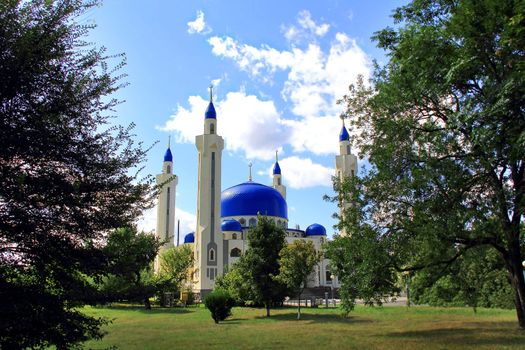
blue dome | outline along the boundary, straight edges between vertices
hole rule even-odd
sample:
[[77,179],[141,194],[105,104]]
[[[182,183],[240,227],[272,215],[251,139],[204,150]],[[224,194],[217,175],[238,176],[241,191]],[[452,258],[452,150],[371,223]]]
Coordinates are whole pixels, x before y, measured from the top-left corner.
[[224,231],[234,231],[241,232],[242,230],[241,224],[236,220],[230,219],[232,220],[224,220],[221,225],[221,230]]
[[253,182],[246,182],[229,188],[223,191],[221,197],[221,207],[222,217],[239,216],[255,216],[259,213],[263,215],[279,217],[287,219],[287,203],[281,194],[274,188]]
[[281,170],[278,162],[276,162],[273,169],[273,174],[275,175],[279,175],[281,174]]
[[164,158],[164,162],[172,162],[173,160],[173,158],[170,148],[168,148],[165,153]]
[[326,236],[326,231],[325,227],[319,224],[315,223],[309,226],[308,226],[305,232],[307,237],[310,236]]
[[342,141],[349,141],[349,134],[345,126],[343,124],[343,126],[340,133],[339,140]]
[[210,102],[206,110],[205,115],[205,119],[212,118],[212,119],[216,119],[216,112],[214,107],[213,102],[210,101]]
[[195,238],[194,237],[194,232],[193,232],[186,234],[184,238],[184,242],[185,244],[188,243],[194,243]]

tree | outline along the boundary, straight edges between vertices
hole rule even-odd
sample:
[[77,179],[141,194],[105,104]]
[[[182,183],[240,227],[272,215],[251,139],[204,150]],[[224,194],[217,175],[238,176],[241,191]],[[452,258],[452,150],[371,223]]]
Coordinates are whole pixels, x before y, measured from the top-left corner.
[[155,294],[156,288],[156,282],[153,278],[152,264],[163,242],[153,235],[142,232],[139,233],[135,227],[131,226],[114,230],[108,237],[106,246],[104,250],[109,262],[108,271],[110,274],[103,285],[103,289],[109,300],[138,300],[143,301],[146,309],[151,309],[149,298]]
[[176,293],[182,290],[183,283],[187,280],[190,269],[193,265],[194,260],[193,257],[193,251],[189,245],[182,245],[173,247],[161,253],[159,257],[160,261],[160,269],[158,275],[158,286],[161,291],[170,291]]
[[121,76],[115,75],[123,64],[120,57],[108,57],[104,50],[91,47],[83,38],[91,27],[78,17],[96,5],[95,1],[66,0],[48,1],[41,0],[27,1],[6,0],[0,2],[0,122],[0,248],[0,348],[33,348],[55,346],[59,349],[72,348],[89,338],[100,338],[103,320],[83,315],[78,308],[87,303],[97,303],[96,282],[106,271],[106,259],[103,253],[104,235],[113,229],[131,224],[150,203],[150,184],[133,174],[145,157],[145,151],[132,141],[132,129],[109,124],[109,115],[118,102],[109,96],[122,86]]
[[250,281],[249,266],[246,264],[241,255],[241,259],[232,266],[225,274],[218,276],[215,282],[215,288],[221,289],[228,292],[228,293],[235,301],[236,305],[243,306],[258,306],[263,304],[258,298],[256,291]]
[[314,270],[315,265],[319,262],[320,257],[311,241],[297,240],[286,246],[280,251],[280,271],[278,278],[282,283],[288,286],[289,290],[293,292],[299,299],[297,319],[300,319],[300,299],[303,291],[307,284],[309,276]]
[[257,299],[263,303],[266,309],[266,316],[270,318],[270,308],[276,302],[282,301],[286,293],[286,288],[276,277],[279,273],[280,266],[279,259],[279,253],[285,245],[285,234],[284,230],[276,225],[272,219],[264,216],[259,216],[256,226],[250,229],[248,233],[248,248],[242,257],[240,263],[243,267],[243,274],[252,286]]
[[212,317],[216,324],[224,320],[231,315],[231,310],[234,305],[234,299],[230,296],[228,292],[220,289],[216,289],[205,297],[204,303],[207,309],[209,309]]
[[[352,125],[361,134],[355,142],[373,165],[363,178],[336,184],[342,195],[356,201],[341,223],[351,234],[347,248],[353,248],[357,244],[375,246],[383,269],[398,271],[412,271],[435,267],[446,269],[468,251],[479,246],[486,246],[498,252],[512,286],[519,325],[525,329],[525,284],[521,265],[524,255],[524,236],[521,224],[524,216],[525,128],[525,34],[525,2],[510,0],[416,0],[393,13],[398,27],[381,30],[375,36],[379,46],[387,51],[389,60],[385,66],[376,66],[371,88],[359,83],[344,99],[348,115],[355,116]],[[358,232],[370,232],[371,238],[363,243],[357,242]],[[363,255],[361,264],[378,264],[368,257]]]

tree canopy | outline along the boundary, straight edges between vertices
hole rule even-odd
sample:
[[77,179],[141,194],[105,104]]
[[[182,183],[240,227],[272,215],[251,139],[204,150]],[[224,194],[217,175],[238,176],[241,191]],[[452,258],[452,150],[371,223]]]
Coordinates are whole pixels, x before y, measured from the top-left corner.
[[[299,300],[304,289],[307,285],[310,274],[313,272],[316,265],[320,261],[320,256],[316,251],[312,241],[297,240],[287,245],[280,251],[280,269],[278,279],[288,287],[292,294],[297,295]],[[298,319],[300,319],[300,301],[298,304]]]
[[133,141],[131,127],[114,126],[109,118],[118,102],[110,95],[123,85],[118,71],[123,65],[122,57],[109,57],[103,48],[96,48],[83,40],[92,26],[80,23],[79,16],[97,5],[96,1],[66,0],[49,1],[43,0],[24,1],[8,0],[0,2],[0,152],[0,313],[0,348],[48,347],[70,348],[87,339],[101,337],[101,320],[83,315],[77,308],[97,299],[94,282],[106,271],[107,261],[101,248],[106,234],[112,230],[130,225],[149,204],[150,185],[139,178],[136,169],[145,158],[145,150]]
[[375,36],[378,46],[387,51],[388,61],[384,66],[376,65],[371,85],[357,84],[343,100],[358,136],[355,142],[372,165],[362,178],[337,184],[340,194],[355,202],[341,223],[351,235],[334,243],[344,249],[375,249],[374,254],[357,256],[351,262],[375,270],[386,270],[381,281],[369,281],[364,288],[376,282],[382,287],[391,284],[391,275],[398,271],[412,271],[436,267],[447,269],[469,250],[479,246],[489,247],[499,254],[514,292],[514,301],[520,326],[525,329],[525,284],[521,264],[525,250],[522,222],[524,213],[525,129],[525,1],[509,0],[415,0],[393,12],[396,26],[379,31]]
[[285,233],[283,229],[277,226],[273,220],[265,216],[258,216],[257,225],[249,230],[248,235],[248,248],[238,263],[242,270],[241,274],[244,276],[247,283],[251,284],[251,290],[255,295],[256,300],[262,302],[266,309],[268,318],[270,315],[270,308],[274,303],[283,301],[286,291],[286,287],[282,282],[277,279],[280,267],[279,254],[285,245]]

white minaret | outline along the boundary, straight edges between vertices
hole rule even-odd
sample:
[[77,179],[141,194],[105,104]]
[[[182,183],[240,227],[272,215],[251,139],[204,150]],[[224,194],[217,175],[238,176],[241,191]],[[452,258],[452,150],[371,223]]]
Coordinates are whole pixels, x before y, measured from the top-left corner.
[[282,183],[282,179],[281,170],[278,161],[278,151],[276,151],[276,161],[273,170],[273,188],[277,190],[283,197],[285,200],[286,198],[286,188]]
[[[163,164],[162,173],[156,176],[156,182],[160,189],[157,206],[157,216],[156,235],[160,240],[165,242],[161,248],[159,254],[165,250],[174,246],[174,234],[175,212],[176,187],[178,183],[178,177],[173,174],[173,159],[169,144],[165,154]],[[158,271],[159,265],[158,259],[155,260],[155,270]]]
[[[351,153],[350,137],[344,123],[344,117],[345,116],[341,115],[342,127],[339,138],[340,150],[340,154],[336,156],[336,175],[338,179],[342,182],[346,178],[355,176],[357,173],[357,157]],[[344,211],[351,206],[351,203],[341,199],[340,202],[340,218],[344,218]],[[340,232],[341,236],[347,235],[344,229]]]
[[223,138],[217,134],[217,124],[216,113],[212,99],[212,86],[210,86],[210,102],[205,113],[204,134],[196,136],[196,145],[198,152],[198,183],[197,206],[197,224],[195,236],[195,255],[194,286],[195,292],[200,293],[202,298],[213,289],[214,281],[218,275],[223,273],[223,239],[221,229],[221,158],[224,143]]

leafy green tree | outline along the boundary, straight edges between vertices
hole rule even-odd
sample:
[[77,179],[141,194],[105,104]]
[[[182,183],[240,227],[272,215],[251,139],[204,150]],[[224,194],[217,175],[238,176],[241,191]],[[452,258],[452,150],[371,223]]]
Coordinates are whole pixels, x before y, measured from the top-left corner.
[[227,291],[235,301],[236,305],[245,306],[258,306],[263,304],[258,298],[253,286],[250,282],[249,266],[247,266],[242,256],[239,261],[234,264],[225,274],[218,276],[215,282],[215,287]]
[[[525,284],[521,265],[524,255],[524,236],[521,225],[524,213],[525,169],[525,15],[525,2],[515,0],[415,0],[393,12],[397,26],[379,31],[375,36],[379,46],[387,50],[389,61],[385,66],[376,66],[371,88],[360,83],[343,99],[347,106],[347,114],[355,117],[352,125],[359,133],[356,143],[371,162],[371,168],[362,178],[336,185],[342,195],[356,201],[341,223],[351,235],[342,246],[350,249],[363,244],[377,247],[378,251],[371,256],[356,257],[355,263],[361,265],[380,265],[384,270],[411,271],[435,267],[445,269],[470,250],[479,246],[486,246],[498,252],[512,287],[519,326],[525,329]],[[370,239],[359,244],[359,232],[369,232]]]
[[[280,251],[280,271],[278,277],[279,280],[288,287],[290,291],[300,299],[303,291],[307,284],[309,276],[314,270],[315,266],[320,260],[320,256],[316,251],[312,241],[297,240],[286,246]],[[301,311],[299,301],[297,319],[300,319]]]
[[124,65],[120,57],[108,57],[104,49],[98,49],[85,42],[85,35],[92,27],[79,17],[97,5],[96,1],[66,0],[47,1],[41,0],[28,1],[0,0],[0,145],[0,301],[0,348],[33,348],[54,346],[60,349],[71,348],[88,339],[101,337],[100,327],[102,320],[82,314],[80,306],[99,301],[94,282],[105,273],[106,261],[101,248],[105,234],[114,229],[131,224],[146,206],[152,204],[147,200],[151,186],[134,173],[145,158],[145,151],[132,140],[132,129],[109,124],[113,109],[119,102],[109,96],[123,85],[117,71]]
[[285,245],[285,234],[284,230],[276,225],[272,219],[264,216],[259,216],[256,226],[250,229],[248,233],[248,248],[241,258],[242,274],[246,277],[246,281],[252,285],[256,298],[262,302],[266,309],[266,316],[270,318],[270,311],[271,307],[274,303],[281,302],[286,294],[286,286],[276,278],[279,273],[280,266],[279,259],[279,253]]
[[485,247],[478,247],[468,251],[446,270],[435,268],[431,268],[416,272],[411,281],[411,295],[416,303],[438,306],[470,306],[474,308],[481,307],[514,308],[511,286],[508,282],[503,263],[495,251]]
[[163,243],[158,238],[151,234],[137,231],[136,227],[129,226],[112,231],[108,237],[105,249],[105,253],[109,261],[109,267],[108,271],[110,274],[105,281],[102,289],[106,294],[108,299],[117,300],[143,301],[147,310],[151,308],[149,298],[155,294],[156,288],[156,282],[153,277],[152,265],[160,247]]
[[160,261],[160,267],[157,278],[158,291],[163,292],[172,292],[176,294],[181,291],[184,283],[187,280],[190,269],[193,265],[194,260],[193,251],[190,246],[185,244],[168,249],[161,253],[159,257]]
[[230,296],[228,292],[220,289],[216,289],[205,297],[204,303],[207,309],[209,309],[212,317],[216,324],[224,320],[231,315],[231,310],[235,303],[234,299]]

